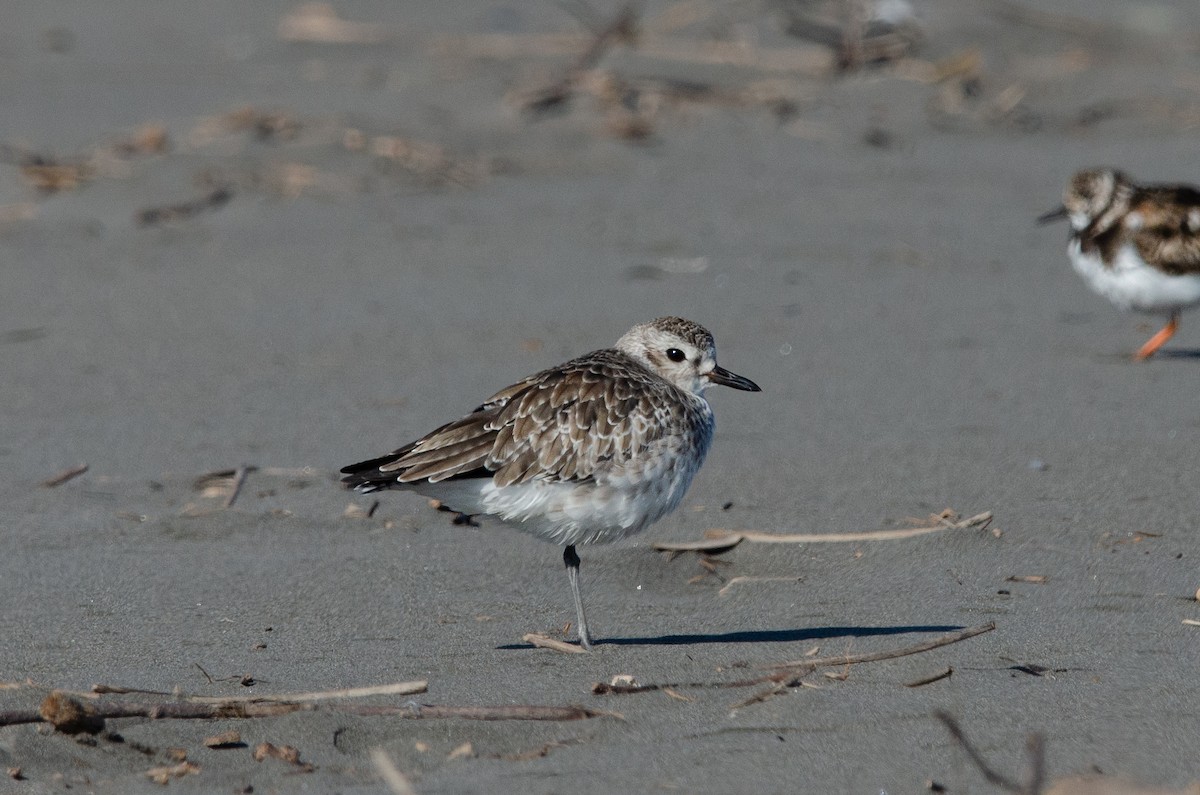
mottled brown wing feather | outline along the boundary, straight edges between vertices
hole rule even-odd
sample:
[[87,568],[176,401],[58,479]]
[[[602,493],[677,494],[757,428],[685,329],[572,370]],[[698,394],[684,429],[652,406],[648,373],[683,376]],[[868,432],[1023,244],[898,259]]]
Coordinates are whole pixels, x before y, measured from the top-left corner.
[[1141,189],[1134,197],[1131,209],[1140,219],[1140,227],[1133,232],[1133,243],[1141,257],[1173,275],[1200,274],[1200,192],[1186,186],[1164,186]]
[[604,466],[625,461],[660,437],[672,407],[692,405],[676,389],[618,350],[605,349],[536,374],[498,392],[469,415],[445,425],[388,456],[342,469],[347,485],[386,487],[425,480],[436,482],[455,477],[492,475],[500,486],[543,478],[570,481],[590,479]]

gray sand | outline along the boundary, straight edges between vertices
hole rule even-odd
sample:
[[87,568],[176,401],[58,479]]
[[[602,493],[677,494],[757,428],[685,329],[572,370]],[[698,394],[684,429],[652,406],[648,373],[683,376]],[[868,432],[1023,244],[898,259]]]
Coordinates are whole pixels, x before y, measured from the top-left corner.
[[[200,769],[169,787],[193,792],[384,792],[368,753],[381,746],[421,792],[920,792],[931,779],[954,793],[992,791],[931,713],[947,709],[997,766],[1019,776],[1028,732],[1045,733],[1051,778],[1099,770],[1175,788],[1199,778],[1196,670],[1200,542],[1194,530],[1200,318],[1189,316],[1163,356],[1140,367],[1126,360],[1158,322],[1117,312],[1069,271],[1063,229],[1034,226],[1076,167],[1115,163],[1142,179],[1200,181],[1196,168],[1197,26],[1192,2],[1053,2],[1038,7],[1090,20],[1066,30],[1005,14],[1008,3],[931,0],[917,5],[928,29],[920,58],[934,62],[979,46],[984,62],[979,96],[939,113],[940,86],[873,69],[840,80],[665,62],[616,51],[602,65],[628,77],[691,78],[738,90],[765,78],[797,104],[783,120],[763,103],[705,101],[663,110],[647,143],[612,138],[594,95],[538,122],[520,116],[505,95],[560,75],[570,56],[480,59],[434,49],[444,35],[578,31],[560,5],[341,3],[344,17],[387,26],[388,41],[373,45],[292,44],[275,35],[287,3],[19,4],[8,9],[0,44],[0,140],[59,157],[90,151],[150,121],[166,125],[173,149],[111,165],[82,189],[39,197],[11,164],[0,169],[0,204],[34,203],[33,217],[0,221],[0,495],[6,508],[0,569],[0,680],[83,690],[95,682],[212,695],[272,694],[428,679],[422,704],[578,704],[623,715],[572,722],[413,720],[320,712],[248,721],[113,721],[124,741],[88,744],[29,725],[0,729],[0,768],[20,766],[25,781],[0,780],[0,792],[158,792],[143,773],[179,746]],[[497,524],[458,528],[414,494],[386,494],[372,519],[342,514],[357,499],[336,487],[337,467],[388,450],[463,412],[512,379],[613,341],[632,324],[664,314],[687,315],[715,332],[723,365],[760,383],[762,395],[713,390],[719,437],[682,508],[633,542],[581,549],[583,583],[599,645],[592,655],[563,655],[521,643],[530,630],[558,636],[573,612],[558,549]],[[591,696],[590,685],[626,673],[645,683],[721,681],[788,658],[898,648],[990,620],[996,631],[934,652],[852,668],[736,710],[755,689]],[[723,586],[689,555],[670,561],[650,549],[652,540],[690,540],[717,526],[785,533],[847,532],[904,526],[945,509],[995,512],[995,528],[892,542],[738,547],[718,575],[778,579]],[[343,128],[439,144],[466,164],[450,183],[343,148]],[[760,35],[762,46],[813,49],[782,34],[777,7],[730,6],[671,36]],[[297,136],[260,142],[244,131],[189,140],[200,123],[246,104],[299,121]],[[231,204],[184,220],[142,228],[138,210],[190,200],[221,181],[235,185]],[[228,727],[255,743],[293,744],[315,772],[200,743]],[[193,488],[200,474],[242,464],[289,470],[252,472],[232,509]],[[289,198],[270,180],[287,163],[317,169],[316,186]],[[0,689],[0,709],[32,709],[42,690]],[[37,483],[82,461],[91,471],[52,490]],[[1081,111],[1111,101],[1118,113],[1081,126]],[[902,686],[950,667],[954,676],[917,689]],[[469,741],[473,758],[447,758]]]

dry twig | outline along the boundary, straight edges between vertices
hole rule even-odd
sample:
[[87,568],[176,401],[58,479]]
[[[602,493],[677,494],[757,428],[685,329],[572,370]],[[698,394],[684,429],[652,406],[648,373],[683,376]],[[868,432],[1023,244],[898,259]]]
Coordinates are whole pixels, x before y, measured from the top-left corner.
[[916,680],[912,682],[904,683],[904,687],[911,688],[919,687],[939,681],[951,677],[953,673],[953,667],[947,667],[946,669],[938,673]]
[[619,42],[632,40],[636,36],[637,14],[633,3],[623,7],[614,18],[594,35],[588,46],[575,60],[564,76],[549,86],[534,92],[522,102],[522,107],[527,113],[538,114],[561,107],[570,100],[581,77],[598,62],[611,47]]
[[795,534],[783,535],[752,531],[737,531],[711,530],[706,533],[706,540],[674,543],[660,542],[653,544],[653,548],[659,551],[675,552],[688,551],[703,551],[715,554],[718,550],[725,551],[744,541],[763,543],[821,543],[899,540],[925,535],[946,530],[956,530],[987,527],[993,519],[992,512],[985,512],[959,521],[941,520],[932,526],[848,533],[812,534]]
[[411,783],[395,765],[387,753],[381,747],[375,747],[370,752],[370,759],[380,777],[394,795],[416,795]]
[[528,633],[523,636],[523,640],[537,647],[550,649],[564,653],[577,654],[587,652],[581,646],[563,641],[550,638],[544,635],[537,633]]
[[154,703],[127,703],[86,702],[65,692],[53,691],[44,700],[39,710],[16,710],[0,712],[0,726],[47,722],[65,734],[97,733],[103,729],[105,720],[118,718],[173,719],[244,719],[275,716],[303,711],[329,711],[361,716],[388,716],[412,719],[456,718],[474,720],[577,720],[598,717],[622,717],[616,713],[589,709],[578,705],[556,706],[530,705],[469,706],[426,705],[413,703],[403,705],[323,705],[295,702],[275,702],[261,703],[233,700],[214,703],[176,702]]
[[1029,734],[1026,746],[1030,764],[1030,771],[1027,783],[1020,784],[990,767],[980,753],[970,742],[955,719],[946,712],[940,710],[934,713],[935,717],[944,724],[954,740],[962,747],[972,762],[988,782],[1017,795],[1040,795],[1045,783],[1045,759],[1044,738],[1039,734]]
[[920,653],[958,642],[995,629],[995,623],[984,624],[951,633],[911,646],[893,650],[853,655],[842,655],[773,664],[759,667],[775,669],[773,673],[746,679],[712,682],[638,684],[594,683],[591,692],[597,695],[612,695],[651,692],[667,689],[694,688],[717,688],[721,689],[747,687],[769,683],[782,684],[786,687],[794,687],[800,684],[803,677],[822,667],[846,666],[895,658]]
[[40,486],[44,488],[53,488],[63,484],[77,477],[86,473],[89,469],[89,465],[85,464],[65,469],[41,482]]

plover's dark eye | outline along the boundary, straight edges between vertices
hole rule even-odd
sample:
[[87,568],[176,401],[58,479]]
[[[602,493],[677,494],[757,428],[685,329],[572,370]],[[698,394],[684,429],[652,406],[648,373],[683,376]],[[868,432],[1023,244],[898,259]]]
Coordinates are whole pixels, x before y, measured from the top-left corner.
[[666,354],[669,359],[674,362],[683,362],[686,358],[684,352],[677,348],[671,348],[666,351]]

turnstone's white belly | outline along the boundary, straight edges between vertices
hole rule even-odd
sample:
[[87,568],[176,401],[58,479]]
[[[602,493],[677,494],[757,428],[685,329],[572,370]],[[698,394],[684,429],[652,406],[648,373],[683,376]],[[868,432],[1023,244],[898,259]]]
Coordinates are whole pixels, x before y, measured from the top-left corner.
[[1080,239],[1072,239],[1069,245],[1069,257],[1074,269],[1093,291],[1107,298],[1120,309],[1152,313],[1166,313],[1200,304],[1200,275],[1193,274],[1173,275],[1146,264],[1131,244],[1122,245],[1117,251],[1111,266],[1105,265],[1098,252],[1082,252]]

